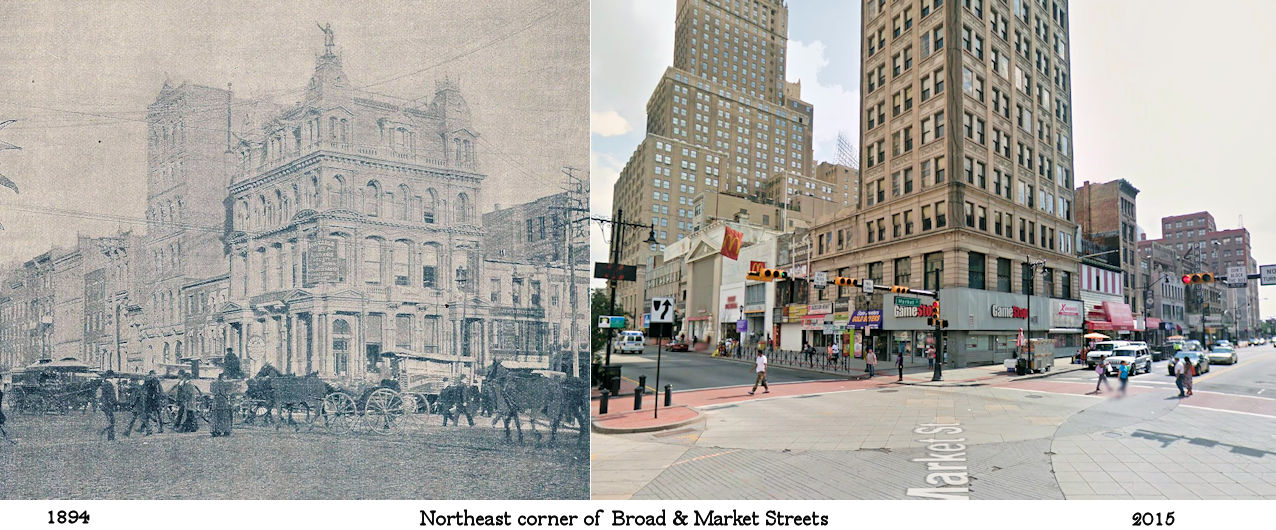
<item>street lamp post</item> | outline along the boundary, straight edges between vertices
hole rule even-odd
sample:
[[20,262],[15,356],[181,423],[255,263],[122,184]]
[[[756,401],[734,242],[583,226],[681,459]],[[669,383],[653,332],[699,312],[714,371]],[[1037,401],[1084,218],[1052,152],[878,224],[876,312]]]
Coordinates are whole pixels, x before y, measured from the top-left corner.
[[[619,265],[621,248],[626,226],[638,228],[649,227],[649,236],[645,243],[654,245],[658,243],[655,237],[654,223],[650,225],[646,225],[625,222],[623,216],[623,209],[618,209],[616,219],[590,218],[594,220],[611,224],[613,228],[611,246],[611,264]],[[616,292],[619,280],[612,277],[609,281],[610,298],[609,305],[609,313],[615,314]],[[608,336],[604,366],[610,367],[610,359],[613,348],[614,329],[608,327]]]
[[[468,337],[466,330],[466,299],[465,286],[468,280],[468,271],[463,265],[456,267],[455,274],[455,279],[461,299],[462,314],[458,326],[458,352],[463,357],[468,357],[469,350]],[[477,364],[473,367],[476,374],[483,368],[483,360],[479,359]]]
[[[1027,286],[1025,292],[1027,300],[1026,307],[1026,315],[1025,353],[1031,353],[1033,349],[1031,341],[1031,297],[1035,289],[1035,276],[1038,269],[1044,266],[1046,262],[1044,259],[1032,261],[1030,255],[1026,255],[1023,264],[1027,266],[1028,277]],[[1021,354],[1021,359],[1020,363],[1024,366],[1025,372],[1029,371],[1031,366],[1031,360]]]

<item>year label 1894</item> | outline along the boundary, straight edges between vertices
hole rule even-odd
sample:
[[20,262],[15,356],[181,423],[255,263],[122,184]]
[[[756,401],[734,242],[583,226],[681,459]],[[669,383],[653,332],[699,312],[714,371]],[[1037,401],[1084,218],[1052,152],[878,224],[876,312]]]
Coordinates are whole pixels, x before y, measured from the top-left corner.
[[88,524],[90,520],[90,516],[87,511],[65,510],[54,511],[50,510],[48,513],[49,517],[48,524],[75,524],[77,523]]

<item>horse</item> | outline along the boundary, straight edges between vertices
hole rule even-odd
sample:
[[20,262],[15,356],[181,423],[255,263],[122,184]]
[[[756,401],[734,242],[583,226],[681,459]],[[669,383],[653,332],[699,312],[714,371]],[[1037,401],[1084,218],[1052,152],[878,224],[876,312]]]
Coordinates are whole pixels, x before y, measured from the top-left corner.
[[556,433],[564,415],[569,415],[581,424],[581,439],[585,436],[583,409],[577,401],[586,395],[588,384],[574,377],[560,382],[542,375],[514,372],[495,362],[488,372],[486,386],[497,406],[497,411],[493,418],[493,425],[504,419],[506,440],[511,441],[510,423],[512,419],[518,432],[519,444],[524,443],[519,414],[524,413],[539,441],[543,437],[536,427],[537,416],[542,416],[550,428],[550,444],[556,442]]
[[435,410],[443,416],[443,426],[447,426],[448,421],[452,418],[455,410],[455,425],[459,425],[459,420],[462,413],[466,416],[470,426],[474,426],[473,414],[481,399],[478,387],[474,385],[468,385],[459,381],[442,389],[439,394]]

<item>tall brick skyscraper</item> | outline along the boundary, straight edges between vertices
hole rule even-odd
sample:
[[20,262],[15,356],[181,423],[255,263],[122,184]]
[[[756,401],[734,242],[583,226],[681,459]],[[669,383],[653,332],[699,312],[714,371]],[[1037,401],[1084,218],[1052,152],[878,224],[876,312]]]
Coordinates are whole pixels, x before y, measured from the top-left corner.
[[[812,149],[813,106],[797,98],[797,87],[785,83],[788,8],[781,0],[678,0],[676,7],[675,51],[673,65],[663,73],[647,104],[647,135],[631,156],[614,187],[613,214],[623,209],[626,221],[654,224],[659,249],[695,231],[696,197],[716,192],[761,199],[767,180],[778,174],[789,173],[809,178],[813,174]],[[640,265],[654,258],[643,233],[625,239],[620,262]],[[640,314],[643,277],[637,282],[621,282],[617,300],[628,313]]]

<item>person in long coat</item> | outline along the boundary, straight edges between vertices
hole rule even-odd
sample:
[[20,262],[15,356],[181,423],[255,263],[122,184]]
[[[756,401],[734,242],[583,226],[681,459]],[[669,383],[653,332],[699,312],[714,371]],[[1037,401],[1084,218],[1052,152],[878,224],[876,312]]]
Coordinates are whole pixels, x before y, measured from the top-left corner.
[[233,384],[226,380],[226,375],[223,371],[211,385],[212,403],[212,412],[211,433],[212,437],[231,436],[232,412],[230,401],[230,396],[233,391]]
[[158,432],[163,434],[163,419],[161,413],[161,407],[163,403],[164,396],[161,384],[154,370],[151,370],[146,377],[142,386],[142,390],[144,401],[145,412],[141,428],[148,436],[152,433],[149,422],[153,416],[155,418]]

